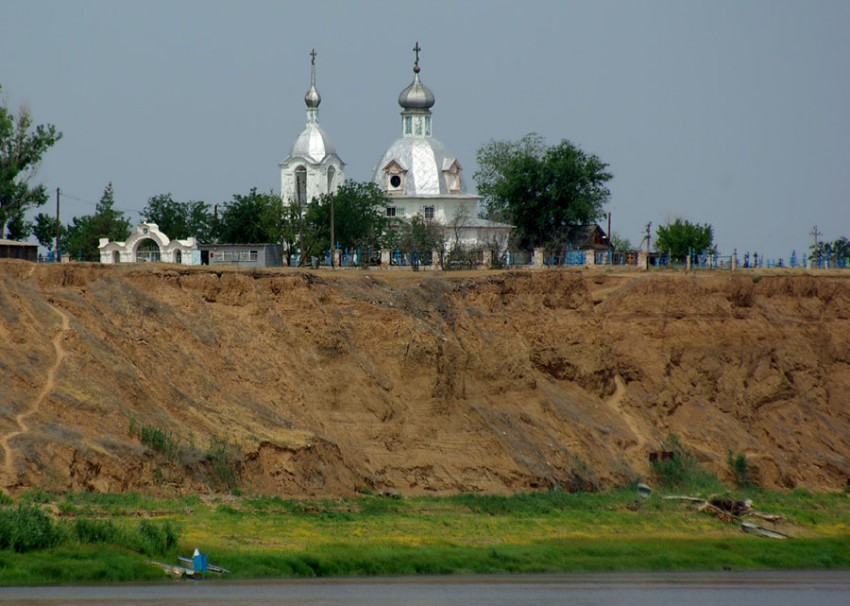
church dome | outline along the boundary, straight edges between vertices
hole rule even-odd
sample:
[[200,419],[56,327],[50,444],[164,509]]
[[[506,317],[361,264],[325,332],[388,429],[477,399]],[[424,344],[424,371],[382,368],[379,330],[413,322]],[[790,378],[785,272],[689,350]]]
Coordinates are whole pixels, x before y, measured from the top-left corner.
[[432,137],[432,118],[430,109],[434,104],[434,94],[419,80],[419,53],[421,49],[418,42],[413,50],[416,54],[414,69],[414,81],[399,96],[398,102],[404,110],[402,114],[402,137],[393,142],[386,150],[373,172],[373,181],[390,194],[407,196],[436,195],[457,195],[466,193],[459,162],[447,150],[441,142]]
[[420,69],[419,64],[419,53],[421,49],[417,40],[414,50],[415,56],[415,61],[413,69],[414,73],[414,81],[401,92],[398,99],[398,103],[406,112],[411,110],[425,112],[429,113],[430,108],[434,105],[435,101],[434,95],[425,85],[421,83],[419,76]]
[[435,104],[435,98],[433,94],[419,79],[419,71],[418,66],[415,69],[415,74],[414,81],[400,93],[398,100],[399,105],[406,110],[428,110]]
[[[454,195],[466,193],[466,187],[459,170],[455,172],[455,167],[459,168],[456,158],[452,156],[441,142],[431,137],[402,137],[393,142],[386,150],[373,173],[373,181],[384,189],[393,189],[388,180],[389,173],[395,171],[399,173],[399,192],[390,192],[409,196],[424,195]],[[457,189],[450,189],[451,180],[445,177],[454,172],[458,174]]]
[[309,90],[305,95],[304,101],[308,108],[318,108],[321,102],[321,97],[318,92],[314,83]]
[[335,155],[336,151],[328,136],[320,126],[316,123],[310,123],[295,140],[290,151],[289,157],[302,157],[316,163],[320,163],[329,155]]

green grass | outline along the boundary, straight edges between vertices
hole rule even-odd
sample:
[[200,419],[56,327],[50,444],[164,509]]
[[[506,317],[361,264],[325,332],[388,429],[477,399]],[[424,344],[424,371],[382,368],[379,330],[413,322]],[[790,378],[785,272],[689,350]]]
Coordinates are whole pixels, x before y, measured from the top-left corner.
[[44,521],[31,515],[32,506],[61,513],[51,518],[62,542],[17,552],[10,548],[0,550],[0,584],[90,583],[166,579],[160,570],[144,562],[153,559],[176,563],[177,554],[189,555],[196,546],[209,554],[210,561],[233,570],[233,578],[249,578],[426,574],[700,570],[850,568],[850,499],[844,494],[823,494],[798,491],[783,493],[756,489],[728,494],[736,498],[751,497],[757,510],[786,516],[777,528],[795,538],[778,542],[743,534],[737,526],[696,511],[692,503],[659,499],[638,500],[632,488],[593,494],[556,491],[505,496],[463,494],[449,497],[406,498],[369,495],[351,499],[291,500],[259,495],[205,500],[195,497],[169,501],[134,493],[122,495],[71,494],[56,496],[42,493],[24,496],[16,503],[0,505],[0,512],[13,517],[22,506],[38,531]]

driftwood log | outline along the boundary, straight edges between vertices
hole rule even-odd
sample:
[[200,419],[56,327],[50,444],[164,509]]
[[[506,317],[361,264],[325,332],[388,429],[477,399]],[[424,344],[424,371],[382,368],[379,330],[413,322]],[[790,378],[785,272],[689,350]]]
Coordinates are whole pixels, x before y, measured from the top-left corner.
[[665,499],[676,500],[682,500],[700,503],[698,510],[702,512],[707,511],[726,521],[735,521],[746,515],[756,517],[769,522],[775,523],[783,521],[783,516],[775,514],[768,514],[752,509],[752,501],[749,499],[743,500],[739,500],[717,497],[709,497],[709,499],[684,495],[670,495],[662,497]]

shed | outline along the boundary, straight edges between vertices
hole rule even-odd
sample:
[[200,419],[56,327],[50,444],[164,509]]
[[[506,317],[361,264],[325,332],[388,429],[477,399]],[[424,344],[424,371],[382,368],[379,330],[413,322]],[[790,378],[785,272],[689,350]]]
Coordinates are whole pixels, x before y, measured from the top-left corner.
[[278,267],[283,265],[282,247],[280,244],[199,244],[201,265],[230,265],[259,268],[268,267]]
[[0,239],[0,258],[5,258],[20,259],[37,262],[38,258],[38,245],[30,243],[10,240]]

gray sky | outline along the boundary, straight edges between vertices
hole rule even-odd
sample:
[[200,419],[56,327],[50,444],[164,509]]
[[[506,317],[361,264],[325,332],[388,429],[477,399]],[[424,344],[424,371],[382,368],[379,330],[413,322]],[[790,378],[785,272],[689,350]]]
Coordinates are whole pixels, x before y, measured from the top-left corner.
[[[262,191],[279,190],[279,165],[305,124],[304,94],[309,87],[309,51],[316,48],[321,123],[345,162],[347,178],[366,181],[385,148],[401,134],[397,95],[412,81],[413,44],[420,41],[422,80],[435,94],[434,135],[460,160],[471,187],[477,149],[492,139],[515,139],[536,131],[552,145],[566,138],[610,164],[613,231],[637,244],[649,220],[655,226],[678,218],[713,225],[721,254],[752,252],[786,258],[809,247],[814,224],[828,241],[850,233],[850,0],[667,0],[523,1],[433,0],[417,2],[208,0],[76,1],[3,0],[0,6],[0,82],[7,107],[29,106],[37,123],[54,123],[65,136],[45,157],[37,177],[53,192],[62,187],[62,221],[93,212],[107,182],[114,183],[117,205],[135,222],[150,196],[171,192],[175,199],[223,203],[255,186]],[[55,213],[53,196],[44,211]]]

